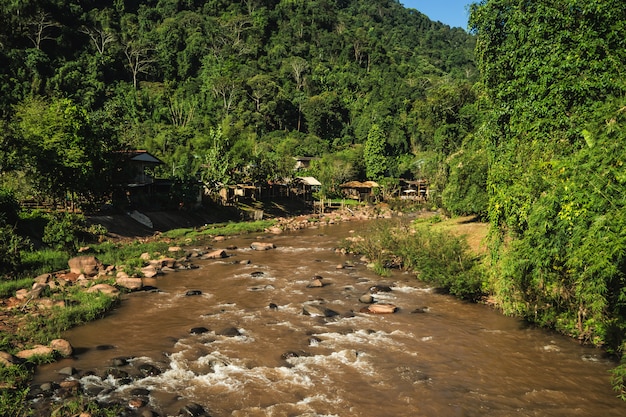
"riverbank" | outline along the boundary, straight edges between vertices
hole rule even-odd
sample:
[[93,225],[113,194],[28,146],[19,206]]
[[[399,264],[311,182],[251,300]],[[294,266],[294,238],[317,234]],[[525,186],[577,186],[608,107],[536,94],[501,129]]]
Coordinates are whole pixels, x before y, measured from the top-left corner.
[[[349,221],[391,217],[397,215],[385,205],[361,205],[325,213],[301,213],[280,209],[265,212],[270,219],[262,222],[236,223],[231,213],[148,212],[145,216],[149,222],[142,222],[146,218],[126,214],[95,216],[88,218],[88,223],[102,225],[108,230],[103,242],[82,248],[82,253],[100,263],[96,275],[86,276],[80,271],[65,270],[39,275],[23,288],[17,289],[0,301],[0,333],[4,341],[0,353],[0,415],[27,415],[28,382],[36,365],[73,355],[72,347],[63,342],[64,349],[58,348],[61,333],[74,326],[102,317],[116,305],[121,293],[149,288],[143,280],[151,273],[161,273],[178,265],[184,268],[192,268],[193,257],[204,255],[196,251],[187,251],[181,247],[204,239],[218,239],[230,234],[242,233],[246,231],[272,233]],[[73,408],[84,402],[76,384],[62,388]],[[119,262],[102,263],[97,257],[106,257],[106,250],[118,251]],[[101,412],[91,406],[90,416],[106,415],[106,410]],[[252,224],[252,229],[240,228],[237,224]],[[216,224],[212,222],[226,219],[231,221]],[[141,267],[150,266],[151,272]]]

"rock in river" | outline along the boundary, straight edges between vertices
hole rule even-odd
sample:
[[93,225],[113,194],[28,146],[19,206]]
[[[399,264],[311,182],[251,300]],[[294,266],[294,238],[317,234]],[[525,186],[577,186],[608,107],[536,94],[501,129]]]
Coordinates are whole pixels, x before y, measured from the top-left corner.
[[372,304],[368,306],[361,309],[360,311],[364,313],[379,314],[391,314],[396,312],[398,308],[392,304],[387,304],[380,303],[376,304]]

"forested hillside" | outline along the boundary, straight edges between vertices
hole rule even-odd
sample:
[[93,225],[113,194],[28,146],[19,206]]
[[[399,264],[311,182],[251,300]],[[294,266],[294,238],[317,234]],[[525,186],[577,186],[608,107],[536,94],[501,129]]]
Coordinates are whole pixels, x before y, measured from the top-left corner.
[[[15,191],[20,199],[33,197],[63,199],[69,194],[83,201],[97,201],[112,183],[108,155],[118,149],[145,149],[166,162],[157,175],[182,181],[201,179],[205,184],[272,181],[291,176],[295,156],[318,156],[311,172],[323,182],[325,195],[338,193],[337,185],[351,179],[431,177],[433,192],[441,196],[448,176],[444,160],[456,152],[477,121],[473,83],[478,75],[473,62],[474,36],[435,22],[393,0],[285,0],[279,1],[159,0],[129,1],[107,0],[4,0],[0,15],[0,66],[1,166],[4,186]],[[377,142],[380,156],[363,153],[367,141]]]

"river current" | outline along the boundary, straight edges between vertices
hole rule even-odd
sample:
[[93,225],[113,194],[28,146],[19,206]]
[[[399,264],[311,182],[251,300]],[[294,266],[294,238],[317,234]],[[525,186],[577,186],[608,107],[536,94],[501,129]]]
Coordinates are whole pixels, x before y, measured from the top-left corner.
[[[417,281],[412,274],[394,270],[390,277],[378,277],[359,258],[335,251],[341,240],[366,227],[367,222],[353,222],[281,234],[238,237],[210,244],[215,249],[226,248],[229,258],[193,261],[199,268],[159,276],[154,283],[159,291],[126,294],[119,307],[102,319],[64,333],[75,349],[75,356],[39,368],[34,383],[61,379],[57,372],[64,367],[95,371],[95,375],[80,376],[81,386],[102,400],[121,399],[129,401],[140,392],[158,414],[177,416],[184,405],[196,402],[212,417],[239,416],[318,416],[365,417],[412,416],[626,416],[626,405],[611,391],[609,370],[616,365],[599,350],[581,346],[569,338],[535,328],[516,318],[505,317],[488,306],[462,302]],[[359,297],[375,285],[382,290],[373,295],[379,302],[395,304],[398,308],[395,314],[375,315],[361,312]],[[122,383],[112,377],[102,378],[102,372],[111,367],[117,358],[132,358],[123,367],[133,378]],[[303,314],[303,307],[311,304],[339,314],[327,316]],[[265,251],[252,251],[251,242],[273,242],[277,248]],[[308,288],[314,276],[321,276],[324,287]],[[139,369],[158,371],[141,373]]]

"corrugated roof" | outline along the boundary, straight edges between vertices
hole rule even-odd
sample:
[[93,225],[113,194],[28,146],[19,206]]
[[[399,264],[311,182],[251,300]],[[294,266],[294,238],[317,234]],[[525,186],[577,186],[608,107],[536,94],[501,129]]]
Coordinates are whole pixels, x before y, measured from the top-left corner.
[[135,151],[131,152],[137,154],[130,158],[131,160],[158,164],[163,164],[164,162],[149,153],[149,152],[141,150],[137,150],[139,151]]
[[320,186],[322,185],[316,178],[312,177],[296,177],[296,179],[300,181],[306,185],[313,186]]
[[380,185],[373,181],[367,181],[363,182],[357,181],[350,181],[345,183],[340,186],[342,188],[375,188],[380,187],[378,186]]

